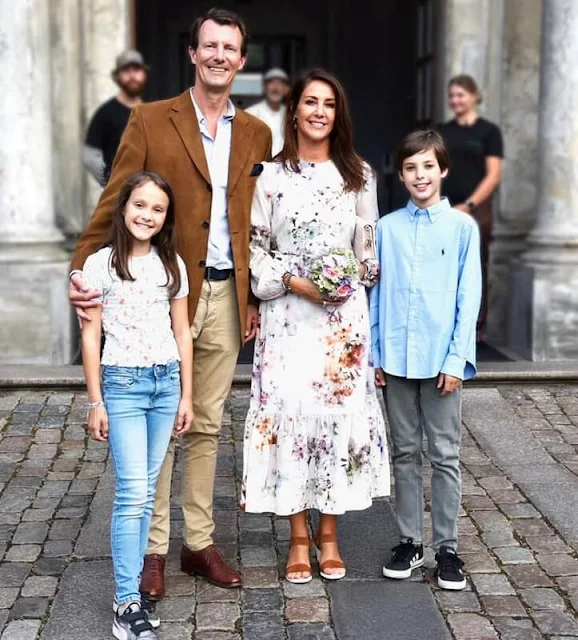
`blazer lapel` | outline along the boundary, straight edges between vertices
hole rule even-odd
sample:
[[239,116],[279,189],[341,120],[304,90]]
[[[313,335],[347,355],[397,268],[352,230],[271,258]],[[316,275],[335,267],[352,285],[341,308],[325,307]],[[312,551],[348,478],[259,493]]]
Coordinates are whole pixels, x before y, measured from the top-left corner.
[[253,135],[253,128],[248,126],[249,120],[242,110],[236,109],[235,116],[232,123],[232,132],[228,179],[228,192],[232,193],[238,181],[247,162],[251,149],[251,143]]
[[191,159],[207,183],[211,183],[210,176],[195,110],[191,98],[189,89],[174,100],[172,107],[171,119]]

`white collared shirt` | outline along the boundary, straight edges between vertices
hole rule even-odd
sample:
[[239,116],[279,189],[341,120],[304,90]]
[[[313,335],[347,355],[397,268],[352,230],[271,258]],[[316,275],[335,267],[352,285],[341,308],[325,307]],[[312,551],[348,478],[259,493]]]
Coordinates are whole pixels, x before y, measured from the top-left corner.
[[286,111],[286,106],[282,104],[277,111],[270,108],[266,100],[264,100],[244,110],[248,113],[258,118],[270,127],[272,135],[272,157],[276,155],[283,149],[284,143],[284,130]]
[[194,99],[191,88],[190,94],[198,121],[212,186],[211,215],[206,265],[219,269],[233,269],[233,263],[228,216],[227,189],[232,133],[232,121],[235,115],[235,108],[232,102],[228,101],[227,110],[218,121],[216,134],[213,139],[207,128],[205,117]]

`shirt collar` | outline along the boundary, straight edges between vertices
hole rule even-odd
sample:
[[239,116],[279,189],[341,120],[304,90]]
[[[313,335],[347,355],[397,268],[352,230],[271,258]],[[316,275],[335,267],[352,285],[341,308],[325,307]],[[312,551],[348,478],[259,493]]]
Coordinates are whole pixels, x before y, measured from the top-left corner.
[[410,199],[406,206],[411,218],[413,218],[423,211],[427,212],[430,222],[433,224],[439,216],[451,208],[447,197],[443,197],[439,202],[426,209],[421,209]]
[[[193,96],[193,92],[191,87],[190,92],[191,98],[195,111],[199,125],[205,125],[205,117],[200,108],[196,102]],[[235,115],[235,108],[230,98],[227,103],[227,109],[225,113],[221,116],[223,120],[231,122]]]

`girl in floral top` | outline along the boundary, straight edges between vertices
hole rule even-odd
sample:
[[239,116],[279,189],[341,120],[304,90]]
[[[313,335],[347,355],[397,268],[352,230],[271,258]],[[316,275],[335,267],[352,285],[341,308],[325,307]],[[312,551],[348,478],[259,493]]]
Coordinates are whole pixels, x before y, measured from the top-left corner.
[[[113,636],[120,639],[152,640],[158,638],[152,628],[160,622],[149,614],[141,599],[139,586],[159,472],[173,432],[177,436],[186,432],[192,424],[192,345],[187,308],[188,282],[184,263],[175,250],[174,198],[169,183],[154,173],[140,172],[129,179],[120,193],[109,244],[87,258],[82,272],[88,289],[101,291],[100,306],[88,310],[92,318],[82,326],[82,353],[89,398],[88,425],[92,438],[109,443],[116,479],[111,528],[111,543],[116,590],[114,604]],[[101,359],[101,334],[106,337]]]
[[[316,509],[322,513],[316,539],[322,577],[335,580],[345,576],[345,567],[338,552],[336,525],[338,513],[369,508],[374,497],[389,495],[389,470],[385,428],[368,362],[370,343],[366,288],[373,285],[377,277],[373,230],[378,217],[375,175],[353,150],[352,127],[343,89],[334,76],[318,69],[299,79],[291,90],[285,129],[285,148],[273,163],[265,163],[257,181],[252,210],[252,230],[250,263],[253,291],[262,301],[260,309],[260,334],[256,344],[251,403],[245,426],[243,504],[247,512],[270,512],[291,517],[291,546],[286,575],[288,581],[301,584],[311,580],[307,510]],[[354,250],[359,275],[352,295],[337,300],[324,298],[311,277],[313,264],[320,257]]]

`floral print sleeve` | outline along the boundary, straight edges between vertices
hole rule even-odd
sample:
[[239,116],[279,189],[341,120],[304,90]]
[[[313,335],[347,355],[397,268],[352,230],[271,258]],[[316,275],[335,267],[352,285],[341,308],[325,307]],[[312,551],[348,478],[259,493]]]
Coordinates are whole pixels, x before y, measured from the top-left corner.
[[268,165],[264,165],[266,169],[259,177],[256,184],[252,205],[251,216],[250,265],[252,289],[255,296],[262,300],[271,300],[282,296],[286,293],[281,279],[285,271],[283,261],[273,255],[272,248],[273,243],[271,222],[272,216],[272,194],[267,189]]
[[379,264],[376,257],[375,240],[375,230],[379,215],[378,207],[376,177],[374,172],[366,165],[366,170],[368,174],[366,184],[358,196],[356,210],[356,224],[354,242],[354,251],[357,258],[366,268],[366,274],[362,282],[365,286],[370,287],[376,283],[379,273]]

